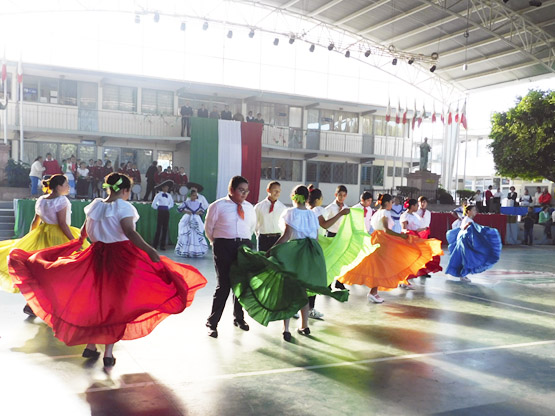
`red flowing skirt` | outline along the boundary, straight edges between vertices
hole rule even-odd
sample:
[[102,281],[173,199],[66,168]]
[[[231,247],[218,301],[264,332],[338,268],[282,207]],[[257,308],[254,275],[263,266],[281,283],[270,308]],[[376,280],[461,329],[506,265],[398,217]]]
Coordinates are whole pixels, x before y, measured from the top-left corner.
[[[432,273],[435,273],[443,270],[440,264],[440,256],[436,255],[422,268],[415,274],[407,276],[407,280]],[[412,230],[408,230],[407,233],[424,239],[429,239],[430,233],[429,227],[421,232],[417,232]]]
[[165,257],[158,263],[152,262],[147,254],[128,241],[107,244],[100,242],[95,243],[83,251],[73,254],[81,246],[77,239],[65,244],[33,252],[16,249],[10,252],[9,269],[14,285],[19,288],[34,312],[52,328],[56,337],[68,345],[75,345],[91,343],[110,344],[122,340],[130,340],[146,336],[164,319],[171,314],[178,314],[191,304],[196,291],[206,286],[207,280],[195,267],[177,263]]

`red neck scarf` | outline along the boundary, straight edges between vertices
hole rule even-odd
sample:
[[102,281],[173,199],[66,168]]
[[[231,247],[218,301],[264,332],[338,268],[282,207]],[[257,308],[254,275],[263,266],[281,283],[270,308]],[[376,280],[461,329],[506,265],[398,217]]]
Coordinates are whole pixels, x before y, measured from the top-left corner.
[[274,206],[277,201],[277,200],[272,201],[269,197],[267,198],[271,205],[269,211],[269,213],[272,213],[274,209]]

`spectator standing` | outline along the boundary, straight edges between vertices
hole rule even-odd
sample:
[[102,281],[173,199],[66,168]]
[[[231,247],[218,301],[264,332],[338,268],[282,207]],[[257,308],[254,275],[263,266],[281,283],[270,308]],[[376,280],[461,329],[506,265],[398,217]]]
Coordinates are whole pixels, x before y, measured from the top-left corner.
[[255,117],[254,119],[253,112],[251,111],[249,111],[247,116],[246,118],[246,122],[255,122]]
[[514,206],[514,207],[518,206],[517,198],[517,194],[515,191],[515,187],[513,186],[510,187],[510,192],[509,192],[507,197],[508,199],[508,206]]
[[224,109],[221,113],[221,117],[219,117],[223,120],[232,120],[232,113],[229,109],[229,105],[225,105]]
[[62,173],[61,167],[60,166],[57,160],[53,159],[52,155],[50,152],[46,154],[46,160],[43,161],[43,166],[45,169],[43,173],[43,175],[49,177],[53,175]]
[[210,113],[209,118],[214,119],[219,119],[220,117],[220,113],[218,111],[217,106],[214,106],[212,111]]
[[529,193],[528,189],[524,189],[524,194],[521,196],[520,201],[520,205],[523,206],[532,206],[533,204],[533,199],[531,195]]
[[486,212],[492,212],[492,207],[493,197],[492,186],[491,184],[485,192]]
[[476,204],[476,206],[478,210],[479,213],[483,213],[483,198],[482,194],[480,190],[477,190],[473,198],[472,198]]
[[547,239],[551,239],[552,238],[551,229],[552,224],[552,220],[548,205],[544,205],[541,210],[539,214],[539,219],[538,223],[542,226],[544,227],[544,233]]
[[534,204],[537,205],[541,205],[539,201],[539,199],[541,195],[541,187],[537,187],[536,190],[536,192],[534,196]]
[[180,113],[182,117],[181,122],[182,120],[181,129],[181,137],[185,137],[185,132],[187,137],[191,136],[190,135],[190,119],[193,115],[193,110],[188,101],[187,101],[184,106],[181,107],[180,112]]
[[538,204],[544,206],[542,205],[547,205],[549,206],[551,204],[551,200],[552,198],[549,192],[547,187],[546,186],[538,199]]
[[202,118],[208,118],[209,114],[208,113],[208,109],[206,109],[204,104],[203,104],[200,106],[202,107],[197,110],[197,117]]
[[492,202],[492,206],[493,210],[492,211],[496,213],[500,213],[501,203],[502,194],[500,188],[497,188],[495,193],[493,195]]
[[157,161],[153,161],[152,163],[147,170],[146,174],[145,175],[147,181],[147,185],[146,192],[144,196],[143,201],[151,200],[149,198],[150,194],[152,194],[152,198],[154,197],[155,177],[155,176],[157,172]]
[[235,113],[233,117],[233,120],[241,122],[244,122],[244,117],[239,111]]
[[38,196],[38,183],[42,180],[43,174],[46,168],[43,165],[43,160],[42,156],[38,156],[33,163],[31,167],[29,175],[31,182],[31,196]]
[[264,124],[265,123],[263,118],[262,117],[261,113],[257,113],[256,119],[253,121],[261,124]]
[[[128,169],[128,176],[132,177],[133,183],[133,184],[137,184],[140,185],[141,183],[141,174],[137,167],[136,163],[132,163],[130,167],[130,169]],[[139,200],[141,196],[137,193],[131,192],[131,200],[135,200],[133,199]]]
[[89,179],[89,170],[87,166],[86,162],[82,161],[77,169],[77,184],[76,191],[77,197],[85,199],[88,197]]
[[524,224],[524,239],[523,244],[529,245],[533,245],[533,227],[535,223],[536,219],[534,209],[531,205],[530,207],[529,205],[527,213],[523,218],[522,216],[522,221]]
[[104,167],[101,159],[98,159],[94,168],[90,174],[92,178],[93,192],[93,199],[96,195],[96,197],[100,198],[102,194],[102,185],[104,182]]

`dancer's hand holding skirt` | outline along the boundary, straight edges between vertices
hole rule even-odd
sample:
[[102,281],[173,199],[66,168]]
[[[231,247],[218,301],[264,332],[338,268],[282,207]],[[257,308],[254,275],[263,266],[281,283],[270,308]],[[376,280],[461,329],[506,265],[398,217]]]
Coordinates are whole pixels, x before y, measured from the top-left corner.
[[290,241],[273,247],[269,252],[269,258],[262,252],[255,252],[245,246],[239,249],[237,261],[231,267],[231,282],[233,292],[250,316],[256,321],[265,326],[272,321],[281,320],[290,318],[308,303],[308,296],[319,294],[330,296],[340,301],[346,301],[348,297],[348,290],[332,291],[328,288],[326,266],[322,249],[317,241],[309,238]]
[[147,335],[164,319],[171,314],[178,314],[191,304],[196,291],[206,285],[206,278],[193,266],[176,263],[162,255],[160,262],[154,263],[145,252],[139,249],[129,241],[109,243],[96,242],[83,251],[73,254],[81,245],[77,239],[63,245],[30,253],[17,249],[11,252],[9,260],[10,273],[15,285],[19,288],[34,312],[52,328],[55,336],[68,345],[93,343],[98,344],[111,344],[121,340],[135,339]]

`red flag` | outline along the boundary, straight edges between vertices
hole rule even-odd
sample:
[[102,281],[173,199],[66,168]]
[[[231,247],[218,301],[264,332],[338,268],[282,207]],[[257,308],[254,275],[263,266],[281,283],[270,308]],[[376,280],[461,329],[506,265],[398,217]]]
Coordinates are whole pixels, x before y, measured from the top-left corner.
[[391,113],[390,100],[388,100],[388,105],[386,111],[386,117],[385,115],[386,122],[389,122],[391,119]]
[[459,121],[459,107],[457,103],[457,107],[454,119],[455,123],[458,123]]
[[464,128],[467,130],[467,126],[466,109],[466,100],[465,100],[461,113],[460,117],[460,121]]
[[22,64],[21,59],[18,64],[17,73],[17,79],[20,84],[23,82],[23,75]]
[[407,108],[405,108],[403,113],[402,120],[402,121],[403,126],[406,122],[407,124]]
[[448,125],[451,125],[452,123],[452,113],[450,109],[450,105],[448,109],[448,114],[447,121]]
[[396,112],[396,116],[395,120],[396,124],[399,124],[401,120],[401,114],[400,101],[398,101],[398,106]]
[[412,125],[411,126],[412,130],[414,130],[416,121],[417,119],[417,114],[416,105],[416,101],[414,104],[414,109],[412,121]]
[[442,106],[442,111],[440,116],[441,118],[442,123],[445,124],[445,112],[443,107]]
[[434,123],[436,122],[436,116],[435,103],[434,101],[433,110],[432,116],[431,120],[433,124]]
[[2,64],[2,71],[1,75],[2,83],[3,83],[6,81],[7,77],[7,67],[6,62],[5,51],[4,54]]
[[423,108],[422,112],[419,117],[418,120],[418,127],[420,127],[423,120],[423,117],[425,117],[425,106],[423,103]]

